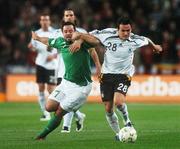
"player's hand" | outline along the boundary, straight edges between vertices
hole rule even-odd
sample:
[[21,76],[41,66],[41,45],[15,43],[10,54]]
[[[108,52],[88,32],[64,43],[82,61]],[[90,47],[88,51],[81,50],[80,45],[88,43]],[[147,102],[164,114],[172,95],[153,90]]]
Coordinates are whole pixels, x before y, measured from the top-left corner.
[[32,49],[33,47],[32,43],[29,43],[28,46],[29,49]]
[[37,40],[38,39],[38,35],[34,32],[32,30],[32,39]]
[[98,78],[98,79],[100,83],[102,78],[101,69],[101,65],[97,66],[96,67],[96,74]]
[[77,52],[80,48],[82,43],[82,41],[80,40],[76,40],[73,42],[74,43],[70,45],[69,49],[71,53]]
[[99,76],[101,75],[101,66],[97,67],[96,68],[96,75]]
[[102,79],[103,75],[101,72],[101,74],[97,76],[100,83],[102,83]]
[[58,57],[56,56],[58,55],[57,52],[56,54],[50,55],[47,57],[46,61],[49,62]]
[[155,45],[153,51],[153,52],[158,53],[162,52],[162,47],[159,45]]

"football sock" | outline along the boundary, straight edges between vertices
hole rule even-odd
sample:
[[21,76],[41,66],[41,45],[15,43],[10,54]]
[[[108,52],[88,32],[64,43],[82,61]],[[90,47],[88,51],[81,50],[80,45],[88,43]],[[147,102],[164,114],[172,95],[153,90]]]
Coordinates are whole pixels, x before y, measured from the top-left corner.
[[44,130],[39,134],[37,138],[44,138],[51,132],[56,128],[58,127],[61,121],[61,118],[56,115],[54,115],[50,120]]
[[45,101],[45,96],[44,92],[40,92],[39,95],[38,99],[40,107],[43,113],[45,112],[45,105],[46,99]]
[[117,108],[117,110],[120,114],[120,116],[121,114],[125,122],[126,123],[130,121],[128,111],[127,106],[124,102],[122,105],[118,105]]
[[72,121],[74,114],[74,112],[70,112],[65,115],[63,117],[64,122],[63,123],[63,128],[65,126],[69,128],[70,130]]
[[78,109],[75,113],[74,111],[74,115],[76,119],[77,120],[83,119],[82,118],[83,113],[81,113]]
[[106,118],[109,124],[113,131],[117,134],[120,130],[118,119],[118,118],[115,112],[111,113],[106,113]]

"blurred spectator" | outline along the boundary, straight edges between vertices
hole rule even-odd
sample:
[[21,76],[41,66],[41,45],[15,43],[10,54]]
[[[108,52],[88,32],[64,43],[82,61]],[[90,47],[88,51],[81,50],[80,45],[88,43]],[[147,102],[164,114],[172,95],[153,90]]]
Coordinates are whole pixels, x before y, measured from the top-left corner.
[[8,61],[8,59],[12,58],[11,57],[10,55],[11,51],[11,45],[12,47],[11,43],[5,35],[4,35],[2,30],[0,30],[0,58],[1,56],[0,61],[0,65],[6,65]]
[[13,52],[13,57],[9,60],[8,64],[11,65],[15,65],[20,66],[18,65],[23,66],[27,64],[27,61],[25,55],[24,56],[20,49],[16,48]]
[[114,27],[119,17],[123,15],[130,16],[133,21],[133,29],[135,33],[149,37],[163,46],[164,50],[161,55],[154,55],[147,49],[141,49],[135,59],[135,63],[137,64],[137,70],[139,66],[143,73],[151,73],[152,66],[155,64],[168,63],[176,65],[180,63],[180,51],[179,47],[180,39],[180,22],[180,0],[154,0],[150,1],[146,0],[131,0],[127,1],[121,0],[53,0],[25,0],[27,1],[20,0],[18,1],[2,0],[0,2],[0,13],[1,17],[0,24],[0,65],[4,67],[11,62],[15,60],[17,64],[22,65],[26,64],[32,66],[35,53],[32,53],[27,47],[28,42],[30,39],[31,30],[36,30],[39,26],[39,16],[42,11],[49,12],[51,15],[53,27],[59,28],[60,19],[62,16],[64,8],[69,7],[74,9],[78,18],[78,25],[81,26],[90,31],[96,28],[101,29],[109,27]]

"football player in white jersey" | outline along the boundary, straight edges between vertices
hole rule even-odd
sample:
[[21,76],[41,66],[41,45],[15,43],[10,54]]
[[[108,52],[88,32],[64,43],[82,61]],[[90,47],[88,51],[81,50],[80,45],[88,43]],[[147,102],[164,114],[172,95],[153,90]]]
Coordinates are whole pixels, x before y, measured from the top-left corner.
[[[133,127],[128,114],[127,106],[125,103],[126,94],[131,83],[131,78],[133,75],[135,70],[133,64],[134,51],[138,48],[145,46],[150,46],[151,49],[156,52],[161,52],[162,50],[161,46],[153,43],[149,38],[131,33],[132,29],[130,19],[122,16],[118,23],[117,29],[111,28],[105,29],[101,31],[96,30],[91,32],[91,34],[98,38],[106,49],[104,56],[104,61],[102,67],[102,71],[101,69],[102,74],[100,82],[101,97],[105,107],[106,114],[106,118],[109,124],[112,129],[116,134],[116,139],[119,139],[118,134],[120,130],[119,125],[118,118],[114,110],[114,105],[116,105],[117,111],[122,115],[125,122],[125,126]],[[77,33],[73,35],[74,40],[79,38],[79,37],[83,38],[87,40],[89,35],[85,34]]]
[[[83,128],[83,123],[86,115],[78,110],[75,112],[70,112],[66,114],[63,118],[63,124],[61,132],[64,133],[68,133],[70,132],[73,116],[75,116],[76,120],[76,126],[77,124],[76,131],[80,132]],[[76,18],[73,10],[69,8],[64,10],[63,21],[66,22],[71,22],[75,24],[76,24]],[[60,84],[62,79],[64,75],[65,69],[63,60],[61,55],[58,55],[58,84]],[[96,69],[97,75],[100,75],[101,71],[101,65],[99,61],[98,56],[94,48],[90,48],[92,49],[89,49],[90,54],[96,66]],[[63,37],[61,29],[59,29],[55,31],[55,37]],[[78,27],[76,27],[76,31],[83,33],[87,33],[87,31],[82,28]],[[80,47],[80,44],[74,43],[75,47],[74,48]]]
[[[43,113],[42,117],[39,119],[42,121],[46,121],[50,119],[50,113],[45,110],[45,101],[46,103],[45,94],[45,86],[47,83],[47,89],[50,94],[53,90],[56,84],[55,71],[57,67],[57,49],[52,49],[48,51],[48,47],[40,42],[32,39],[28,46],[31,49],[37,51],[37,56],[35,61],[36,67],[36,81],[38,85],[39,89],[39,94],[38,99],[40,107]],[[54,30],[50,25],[50,16],[47,14],[42,14],[40,17],[40,22],[41,28],[35,32],[40,36],[45,37],[49,37],[49,38],[53,36]]]

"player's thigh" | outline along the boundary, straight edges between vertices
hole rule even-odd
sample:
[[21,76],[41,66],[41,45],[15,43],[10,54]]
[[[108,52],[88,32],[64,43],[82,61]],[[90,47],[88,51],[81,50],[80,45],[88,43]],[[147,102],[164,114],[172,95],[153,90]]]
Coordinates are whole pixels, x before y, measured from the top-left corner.
[[54,85],[48,84],[47,87],[48,92],[50,93],[55,89],[56,85]]
[[44,83],[42,84],[46,83],[45,78],[46,80],[46,74],[45,76],[46,71],[45,73],[45,68],[42,67],[38,65],[36,65],[36,81],[38,84],[42,83],[40,84]]
[[110,101],[108,102],[113,101],[114,93],[114,86],[113,82],[111,78],[111,76],[103,75],[101,79],[100,88],[102,101],[105,102]]
[[79,109],[86,101],[87,97],[89,94],[91,90],[92,86],[93,85],[89,84],[86,86],[82,86],[74,85],[70,86],[73,88],[69,90],[66,90],[65,92],[66,96],[66,100],[64,100],[59,104],[67,111],[75,111]]
[[124,74],[117,74],[115,77],[114,81],[115,87],[114,88],[114,92],[118,92],[124,95],[125,96],[126,96],[128,89],[131,84],[131,77],[128,76]]
[[48,85],[56,85],[57,83],[57,79],[55,75],[55,70],[46,70],[45,76],[46,74],[45,80]]
[[60,103],[62,99],[63,101],[66,97],[66,96],[63,90],[64,90],[64,88],[63,84],[61,84],[55,87],[55,88],[51,93],[48,98],[48,100],[52,100],[57,102]]

